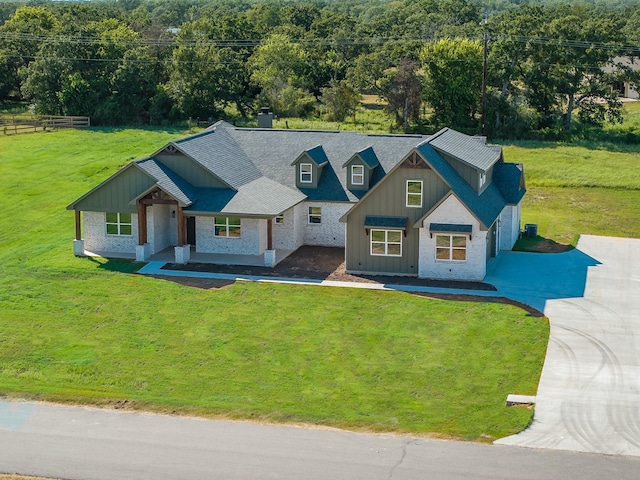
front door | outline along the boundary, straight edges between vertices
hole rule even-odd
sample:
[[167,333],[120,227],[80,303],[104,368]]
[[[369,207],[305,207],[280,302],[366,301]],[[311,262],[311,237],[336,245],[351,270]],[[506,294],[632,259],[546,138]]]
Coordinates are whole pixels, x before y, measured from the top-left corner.
[[190,245],[195,246],[196,244],[196,226],[195,217],[186,217],[187,223],[187,243]]

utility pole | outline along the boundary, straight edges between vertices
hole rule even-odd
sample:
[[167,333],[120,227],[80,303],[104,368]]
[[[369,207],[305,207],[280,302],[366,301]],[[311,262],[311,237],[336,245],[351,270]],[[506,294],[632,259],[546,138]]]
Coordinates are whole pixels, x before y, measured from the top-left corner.
[[483,136],[486,135],[486,131],[485,127],[486,121],[486,93],[487,71],[487,46],[488,42],[487,25],[488,20],[486,14],[485,17],[483,31],[483,61],[482,84],[482,95],[481,118],[481,133]]

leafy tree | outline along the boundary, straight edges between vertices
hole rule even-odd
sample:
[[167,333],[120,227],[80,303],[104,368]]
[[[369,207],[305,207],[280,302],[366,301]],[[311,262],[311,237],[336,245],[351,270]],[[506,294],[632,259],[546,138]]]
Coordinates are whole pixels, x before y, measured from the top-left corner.
[[609,86],[609,78],[602,68],[620,51],[604,47],[605,43],[621,41],[623,23],[615,15],[596,11],[583,5],[547,8],[547,21],[541,26],[540,41],[532,51],[525,80],[528,90],[529,102],[543,114],[543,126],[551,126],[555,111],[562,115],[562,127],[564,131],[570,131],[574,109],[579,108],[583,110],[582,119],[599,125],[603,118],[603,106],[606,118],[615,121],[619,116],[621,105]]
[[421,77],[418,73],[418,64],[408,59],[403,59],[400,63],[397,68],[390,70],[387,75],[388,87],[382,97],[387,100],[387,104],[386,109],[388,113],[395,115],[397,125],[403,125],[404,130],[407,131],[409,119],[416,121],[419,120],[421,103],[421,89],[422,91]]
[[433,123],[440,126],[449,126],[465,129],[473,128],[477,125],[476,114],[479,108],[481,95],[482,73],[482,46],[479,41],[463,39],[444,39],[426,45],[421,53],[423,69],[425,73],[424,92],[425,101],[433,108]]
[[326,109],[327,117],[328,121],[334,121],[343,122],[350,114],[354,116],[360,104],[361,95],[352,87],[348,81],[344,80],[332,80],[329,86],[322,89],[322,95],[321,99]]
[[[97,103],[97,99],[95,93],[88,82],[81,77],[80,73],[74,72],[62,78],[60,85],[60,90],[56,92],[56,96],[60,105],[59,105],[62,115],[86,115],[91,112],[87,108],[92,108]],[[42,109],[42,100],[40,100],[40,105]]]
[[514,127],[521,123],[517,117],[519,111],[526,111],[517,106],[523,103],[522,94],[522,78],[524,74],[524,67],[530,56],[534,44],[529,41],[523,42],[525,38],[533,39],[546,19],[545,11],[539,6],[523,5],[519,8],[509,9],[491,18],[487,26],[489,39],[488,82],[499,90],[499,95],[492,94],[488,96],[489,109],[492,113],[486,117],[493,119],[493,122],[486,121],[488,126],[493,123],[490,130],[495,134],[508,134],[510,125]]
[[287,102],[293,101],[307,104],[308,92],[306,88],[308,84],[305,74],[308,70],[308,54],[300,44],[293,41],[289,36],[282,34],[274,34],[262,41],[248,61],[251,74],[251,80],[261,88],[263,97],[277,113],[296,111],[301,107]]
[[205,17],[184,25],[178,36],[178,47],[174,50],[170,70],[170,78],[167,84],[167,92],[176,103],[180,111],[191,117],[205,118],[222,116],[224,107],[234,103],[243,116],[254,92],[249,80],[249,73],[246,67],[250,52],[247,46],[238,41],[251,34],[252,28],[245,17],[226,10],[219,10],[215,16]]
[[44,7],[21,6],[14,13],[0,28],[0,54],[5,60],[5,73],[2,74],[5,94],[20,91],[21,78],[18,72],[28,66],[35,58],[42,45],[42,36],[46,36],[56,31],[59,26],[57,21],[53,14]]

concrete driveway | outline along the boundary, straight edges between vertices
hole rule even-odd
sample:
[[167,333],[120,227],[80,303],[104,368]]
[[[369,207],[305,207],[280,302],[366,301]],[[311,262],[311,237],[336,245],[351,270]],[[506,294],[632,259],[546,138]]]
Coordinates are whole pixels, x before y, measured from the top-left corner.
[[550,318],[551,335],[537,395],[534,421],[528,429],[516,435],[499,440],[497,444],[622,455],[640,456],[640,240],[590,236],[582,236],[575,250],[560,254],[505,253],[492,265],[485,281],[498,287],[500,294],[529,304],[543,311]]

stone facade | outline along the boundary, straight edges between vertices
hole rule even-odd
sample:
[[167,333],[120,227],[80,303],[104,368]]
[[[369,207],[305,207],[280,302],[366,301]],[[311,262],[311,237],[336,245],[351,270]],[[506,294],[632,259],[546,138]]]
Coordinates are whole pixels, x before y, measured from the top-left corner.
[[[163,250],[172,245],[177,245],[177,226],[175,222],[170,222],[171,213],[171,209],[176,207],[168,205],[161,205],[157,204],[147,208],[148,241],[150,245],[151,255]],[[174,232],[175,242],[172,242],[172,229]],[[174,229],[171,228],[171,223],[173,223]]]
[[138,243],[138,222],[136,213],[131,215],[132,227],[132,234],[127,236],[125,235],[106,235],[106,214],[103,212],[95,212],[85,211],[83,214],[83,224],[84,230],[83,235],[85,250],[92,252],[107,252],[128,253],[135,254],[136,246]]
[[[418,276],[424,278],[447,279],[482,280],[486,273],[486,242],[487,232],[480,230],[479,222],[461,203],[455,196],[451,195],[430,214],[423,222],[422,228],[419,229],[419,265]],[[431,223],[460,224],[468,224],[472,225],[471,241],[467,233],[466,261],[448,261],[436,259],[436,233],[430,234],[429,227]]]
[[283,223],[279,224],[274,221],[272,230],[273,238],[273,247],[277,250],[285,250],[292,251],[297,249],[303,244],[304,236],[303,222],[306,221],[303,205],[299,204],[283,213]]
[[196,252],[201,253],[230,254],[255,255],[261,255],[267,247],[267,230],[266,219],[241,218],[241,235],[239,238],[229,237],[218,237],[214,236],[214,217],[208,217],[200,216],[196,218]]
[[521,218],[521,204],[516,205],[508,205],[504,208],[499,217],[499,223],[500,227],[499,234],[499,246],[500,250],[511,250],[518,238],[520,232]]
[[[302,203],[304,217],[301,224],[304,225],[304,234],[303,243],[306,245],[311,245],[335,247],[345,247],[346,225],[338,220],[354,205],[352,203],[326,202],[315,202],[307,201]],[[321,223],[317,224],[308,223],[308,207],[321,207]]]

